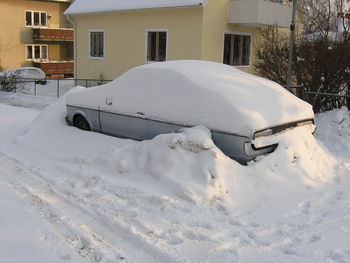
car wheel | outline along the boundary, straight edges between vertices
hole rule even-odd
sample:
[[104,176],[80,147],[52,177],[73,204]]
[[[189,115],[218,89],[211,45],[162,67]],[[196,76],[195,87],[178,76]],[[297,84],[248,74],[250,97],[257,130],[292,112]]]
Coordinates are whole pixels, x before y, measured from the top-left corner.
[[37,84],[44,85],[48,84],[47,83],[47,81],[43,80],[39,80],[34,82]]
[[80,115],[76,115],[73,122],[74,126],[82,130],[88,131],[92,131],[91,130],[90,126],[88,122],[84,117]]

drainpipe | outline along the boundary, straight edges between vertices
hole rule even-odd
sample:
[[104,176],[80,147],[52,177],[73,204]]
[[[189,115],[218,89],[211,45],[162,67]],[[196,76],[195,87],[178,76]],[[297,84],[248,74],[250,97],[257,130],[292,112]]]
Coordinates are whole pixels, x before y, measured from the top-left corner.
[[76,26],[72,19],[71,20],[70,15],[67,15],[67,20],[73,25],[74,33],[74,40],[73,44],[74,50],[73,48],[74,56],[74,79],[78,78],[77,77],[77,73],[76,62],[77,57],[76,53],[77,55],[76,38],[77,40],[76,35]]
[[290,36],[289,55],[288,63],[287,82],[287,88],[290,92],[291,82],[292,67],[293,61],[292,62],[293,56],[294,43],[295,35],[295,24],[296,10],[296,6],[297,0],[293,0],[292,17],[292,19],[290,27]]

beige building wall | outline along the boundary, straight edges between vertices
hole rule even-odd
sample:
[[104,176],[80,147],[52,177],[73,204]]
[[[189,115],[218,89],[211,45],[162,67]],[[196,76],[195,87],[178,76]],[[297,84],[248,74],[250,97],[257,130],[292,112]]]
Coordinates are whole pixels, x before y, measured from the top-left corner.
[[[46,11],[50,17],[48,20],[48,26],[56,28],[68,25],[67,19],[62,14],[62,8],[68,8],[67,4],[55,2],[43,1],[17,0],[0,0],[0,67],[4,70],[6,69],[32,65],[32,63],[26,61],[25,52],[25,44],[33,44],[32,33],[32,29],[25,26],[25,10],[36,11]],[[57,58],[57,48],[54,44],[51,48],[51,44],[49,47],[49,59],[51,59],[51,49],[53,53],[53,57]]]
[[[147,30],[167,30],[167,60],[184,59],[202,59],[202,53],[201,43],[202,37],[202,23],[203,7],[192,7],[188,8],[175,8],[141,11],[130,11],[84,15],[76,15],[71,18],[77,26],[76,29],[76,40],[78,44],[76,51],[76,76],[79,78],[100,78],[103,72],[103,79],[113,79],[125,72],[129,69],[146,63],[146,46]],[[93,59],[89,58],[89,32],[92,30],[103,30],[105,33],[105,42],[104,59]]]
[[[225,32],[251,36],[250,57],[250,65],[237,67],[242,70],[254,74],[253,65],[254,57],[261,40],[261,30],[264,26],[246,26],[229,23],[229,0],[209,0],[202,6],[183,8],[173,8],[154,10],[147,10],[115,12],[108,12],[96,14],[74,15],[70,18],[76,23],[76,38],[77,42],[76,55],[76,77],[81,78],[101,78],[111,80],[124,73],[129,69],[146,63],[146,29],[167,30],[168,34],[167,60],[198,59],[223,63],[224,37]],[[89,34],[90,30],[100,30],[105,32],[105,59],[89,59]]]
[[[202,44],[203,42],[202,51],[203,55],[201,59],[218,62],[223,62],[224,34],[227,32],[241,34],[246,34],[251,35],[252,39],[251,48],[251,57],[250,64],[252,64],[257,45],[260,40],[260,35],[258,27],[253,27],[230,24],[228,22],[229,0],[209,0],[204,7],[203,23],[203,27]],[[253,72],[252,65],[248,66],[243,66],[237,67],[242,70],[249,72]]]

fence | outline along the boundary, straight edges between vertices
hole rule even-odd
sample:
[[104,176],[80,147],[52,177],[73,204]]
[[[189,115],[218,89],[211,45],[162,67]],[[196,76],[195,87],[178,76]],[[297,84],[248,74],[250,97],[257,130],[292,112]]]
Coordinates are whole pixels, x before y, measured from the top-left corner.
[[291,92],[298,97],[306,101],[312,105],[314,110],[316,113],[331,110],[335,108],[341,108],[339,107],[346,106],[349,110],[350,108],[350,97],[349,93],[350,91],[347,92],[343,92],[347,94],[338,94],[326,93],[311,91],[308,90],[303,87],[299,86],[293,86],[295,87],[291,87]]
[[48,96],[59,97],[75,86],[89,87],[102,85],[111,81],[109,80],[85,79],[52,79],[40,80],[26,79],[6,78],[2,77],[0,80],[0,91],[4,91],[18,93],[22,93],[30,95],[41,96]]

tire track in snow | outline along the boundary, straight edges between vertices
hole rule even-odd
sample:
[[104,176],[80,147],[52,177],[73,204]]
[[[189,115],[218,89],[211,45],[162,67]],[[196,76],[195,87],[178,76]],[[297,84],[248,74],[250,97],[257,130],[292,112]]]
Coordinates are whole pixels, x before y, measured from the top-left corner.
[[127,229],[115,224],[111,224],[108,219],[98,214],[91,211],[93,204],[89,204],[73,195],[68,195],[53,182],[42,174],[35,168],[22,163],[16,159],[0,153],[0,170],[2,174],[2,178],[23,198],[31,202],[34,207],[53,227],[57,235],[61,237],[82,256],[87,258],[91,262],[102,262],[106,263],[113,262],[155,262],[177,262],[167,254],[141,240]]

